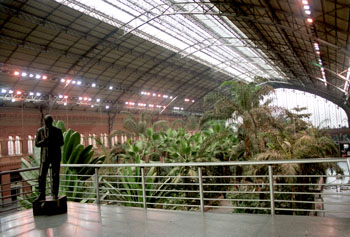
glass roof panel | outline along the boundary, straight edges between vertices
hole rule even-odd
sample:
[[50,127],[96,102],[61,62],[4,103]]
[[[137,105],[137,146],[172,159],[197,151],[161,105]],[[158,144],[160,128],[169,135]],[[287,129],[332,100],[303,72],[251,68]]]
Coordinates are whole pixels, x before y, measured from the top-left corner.
[[[88,11],[83,7],[86,6],[95,9],[108,16],[108,17],[99,15],[98,19],[102,20],[124,30],[124,36],[130,33],[137,35],[181,54],[186,57],[196,60],[237,79],[249,81],[256,75],[276,79],[280,79],[285,75],[267,57],[262,51],[257,49],[256,45],[252,42],[235,26],[224,16],[219,16],[219,11],[211,2],[199,3],[188,0],[146,0],[142,1],[132,0],[94,0],[96,1],[82,0],[69,1],[63,0],[56,0],[56,1],[83,12],[93,17],[97,17],[96,12]],[[114,18],[112,23],[109,16]]]

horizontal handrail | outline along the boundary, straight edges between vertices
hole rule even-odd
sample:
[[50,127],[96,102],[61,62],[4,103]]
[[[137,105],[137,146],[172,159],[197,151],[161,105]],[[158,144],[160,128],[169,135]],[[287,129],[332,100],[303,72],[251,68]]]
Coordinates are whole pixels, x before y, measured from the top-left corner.
[[[85,167],[96,168],[107,168],[130,167],[179,167],[188,166],[193,167],[197,167],[220,166],[226,166],[249,165],[267,165],[290,164],[297,164],[320,163],[328,163],[347,162],[347,159],[343,158],[314,158],[310,159],[286,160],[259,161],[240,161],[218,162],[201,162],[179,163],[151,163],[135,164],[131,163],[127,164],[61,164],[61,167],[66,167],[81,168]],[[9,174],[19,172],[23,172],[35,170],[39,169],[39,167],[32,167],[34,168],[21,169],[5,171],[0,172],[0,175]]]

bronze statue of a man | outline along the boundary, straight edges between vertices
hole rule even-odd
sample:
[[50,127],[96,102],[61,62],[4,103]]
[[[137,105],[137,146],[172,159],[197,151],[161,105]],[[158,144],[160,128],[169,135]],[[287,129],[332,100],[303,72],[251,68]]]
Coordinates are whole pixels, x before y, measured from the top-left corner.
[[59,177],[61,157],[61,147],[64,143],[63,137],[61,129],[57,128],[52,125],[54,119],[49,115],[44,116],[45,125],[37,130],[35,142],[36,146],[41,148],[41,152],[39,178],[39,196],[37,200],[45,200],[46,178],[47,173],[50,165],[51,165],[53,183],[51,187],[51,194],[54,199],[58,199],[59,181]]

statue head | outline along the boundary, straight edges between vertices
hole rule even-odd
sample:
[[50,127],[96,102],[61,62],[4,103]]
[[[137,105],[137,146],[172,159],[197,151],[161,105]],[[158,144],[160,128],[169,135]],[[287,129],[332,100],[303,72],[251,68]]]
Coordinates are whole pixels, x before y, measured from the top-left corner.
[[45,123],[46,127],[52,127],[53,125],[52,126],[53,120],[53,119],[51,115],[46,115],[44,118]]

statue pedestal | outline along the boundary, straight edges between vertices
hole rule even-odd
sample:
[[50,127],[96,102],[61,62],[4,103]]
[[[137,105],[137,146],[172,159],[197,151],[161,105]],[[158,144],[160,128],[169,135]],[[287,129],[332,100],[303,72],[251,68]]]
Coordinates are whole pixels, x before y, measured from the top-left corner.
[[33,203],[33,212],[34,216],[43,215],[51,215],[62,214],[67,212],[67,200],[66,196],[61,196],[57,199],[53,199],[50,197],[45,200],[35,201]]

